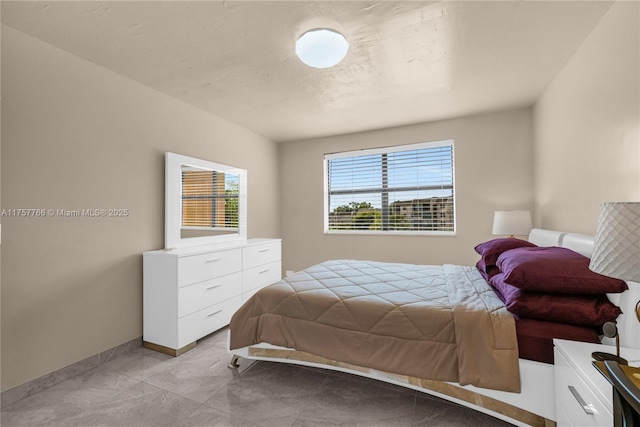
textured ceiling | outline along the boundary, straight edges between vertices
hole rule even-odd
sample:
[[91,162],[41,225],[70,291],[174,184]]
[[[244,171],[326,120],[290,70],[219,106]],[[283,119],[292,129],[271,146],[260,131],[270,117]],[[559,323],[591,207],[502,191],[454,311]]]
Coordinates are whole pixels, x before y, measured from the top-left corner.
[[[1,1],[3,23],[134,80],[231,121],[275,141],[286,141],[367,130],[531,105],[610,7],[612,2],[576,1],[443,1],[368,2],[350,1],[194,1],[115,1],[71,1],[67,2]],[[307,29],[327,26],[343,33],[351,45],[346,58],[335,68],[314,70],[302,64],[294,54],[295,40]]]

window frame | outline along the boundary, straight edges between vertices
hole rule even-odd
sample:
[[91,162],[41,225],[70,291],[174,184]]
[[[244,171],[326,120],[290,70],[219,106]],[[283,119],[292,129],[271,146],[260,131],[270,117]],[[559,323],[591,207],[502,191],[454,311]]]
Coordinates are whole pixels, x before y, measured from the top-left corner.
[[[456,236],[457,230],[457,213],[455,167],[455,145],[453,139],[448,139],[436,141],[415,143],[393,146],[354,150],[342,152],[326,153],[323,160],[323,224],[324,234],[343,235],[404,235],[427,236]],[[438,147],[451,147],[452,198],[453,202],[453,230],[364,230],[342,229],[329,229],[330,208],[329,179],[329,161],[335,159],[374,155],[416,150],[428,148],[436,148]]]

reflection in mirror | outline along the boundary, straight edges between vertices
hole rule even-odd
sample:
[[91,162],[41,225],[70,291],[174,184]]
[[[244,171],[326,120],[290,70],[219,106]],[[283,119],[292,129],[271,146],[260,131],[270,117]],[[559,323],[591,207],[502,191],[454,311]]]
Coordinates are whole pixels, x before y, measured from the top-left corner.
[[165,158],[165,248],[169,249],[174,248],[205,245],[233,241],[245,241],[247,234],[247,171],[235,167],[167,152]]
[[218,235],[238,232],[238,213],[239,175],[215,170],[202,169],[187,165],[182,165],[182,204],[181,227],[181,238],[197,237],[201,236]]

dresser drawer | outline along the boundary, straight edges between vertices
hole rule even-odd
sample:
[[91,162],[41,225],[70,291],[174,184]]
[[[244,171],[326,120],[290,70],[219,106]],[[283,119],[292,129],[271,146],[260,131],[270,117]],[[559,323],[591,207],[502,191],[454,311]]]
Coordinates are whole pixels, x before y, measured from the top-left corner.
[[176,356],[193,347],[194,342],[207,335],[228,325],[232,316],[246,298],[262,287],[281,278],[281,244],[279,239],[250,239],[244,243],[238,241],[209,245],[145,252],[143,259],[143,341],[152,348]]
[[241,294],[242,290],[242,273],[238,272],[233,274],[212,279],[179,288],[178,293],[178,317],[180,318],[200,310],[217,303],[224,301]]
[[[556,401],[558,418],[557,423],[558,427],[567,426],[579,426],[583,427],[594,426],[611,426],[613,422],[613,417],[611,413],[597,397],[573,368],[569,364],[566,358],[560,352],[555,351],[555,367]],[[587,410],[593,413],[589,414],[583,408],[583,404],[587,406]]]
[[205,254],[181,257],[178,261],[178,286],[181,287],[237,272],[241,271],[242,267],[242,253],[240,248],[232,250],[213,252]]
[[277,261],[256,267],[243,271],[243,292],[251,291],[265,286],[281,279],[281,261]]
[[251,268],[281,260],[281,242],[272,242],[266,244],[250,246],[243,248],[243,265],[245,269]]
[[186,316],[178,320],[178,348],[183,347],[227,325],[235,311],[241,306],[243,296],[239,295],[231,299],[208,307],[204,309]]

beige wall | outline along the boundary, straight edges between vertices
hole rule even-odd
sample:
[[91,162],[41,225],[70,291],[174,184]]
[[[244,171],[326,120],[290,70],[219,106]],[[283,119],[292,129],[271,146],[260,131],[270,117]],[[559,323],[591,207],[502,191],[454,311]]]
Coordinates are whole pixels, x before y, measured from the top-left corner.
[[[533,209],[539,226],[594,233],[598,203],[607,200],[640,200],[639,85],[638,2],[616,2],[533,108],[293,143],[277,145],[247,131],[3,26],[2,31],[2,109],[1,208],[43,208],[47,209],[128,208],[128,218],[2,218],[1,327],[2,391],[142,335],[141,252],[163,246],[163,153],[168,150],[249,169],[249,237],[279,237],[282,229],[284,268],[292,271],[331,258],[353,258],[422,263],[473,263],[477,258],[472,246],[490,236],[494,209]],[[323,235],[322,225],[323,153],[454,138],[456,166],[457,237]]]
[[274,143],[218,118],[207,114],[7,27],[2,26],[2,208],[86,209],[91,208],[126,208],[130,212],[127,218],[2,217],[2,391],[142,335],[142,251],[163,248],[164,187],[164,151],[171,151],[249,169],[249,237],[279,237],[279,206],[278,149]]
[[[530,108],[511,111],[320,139],[280,144],[283,250],[284,269],[297,270],[328,259],[343,258],[438,264],[451,263],[470,265],[478,260],[473,247],[484,239],[490,238],[494,209],[531,209],[533,205],[532,135]],[[455,182],[457,213],[457,235],[453,237],[436,236],[324,235],[323,230],[323,154],[328,153],[375,147],[441,140],[451,138],[455,140]]]
[[546,90],[534,107],[535,153],[535,195],[537,223],[547,228],[593,234],[596,227],[599,203],[607,201],[640,201],[640,111],[639,107],[640,43],[639,2],[619,2],[613,6]]

